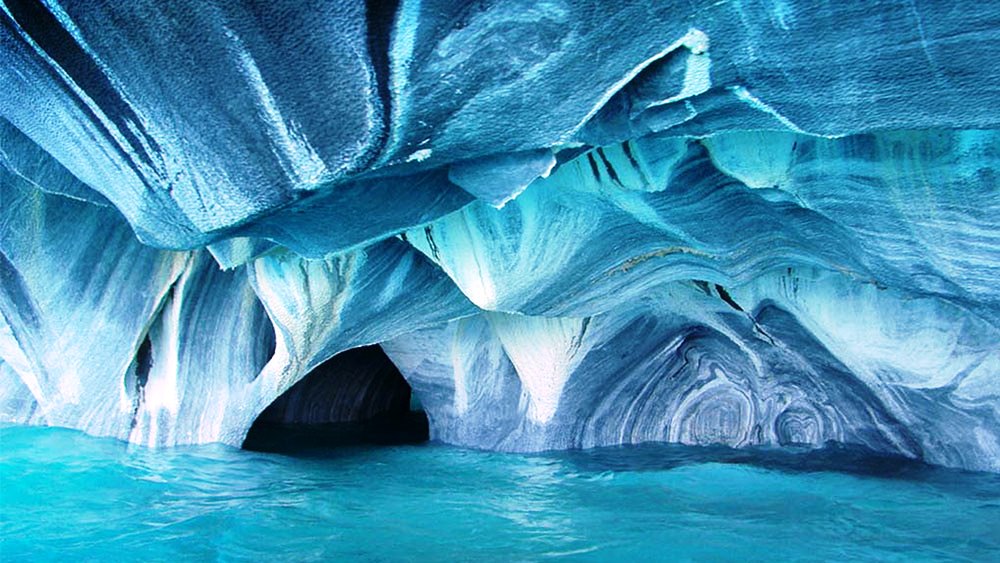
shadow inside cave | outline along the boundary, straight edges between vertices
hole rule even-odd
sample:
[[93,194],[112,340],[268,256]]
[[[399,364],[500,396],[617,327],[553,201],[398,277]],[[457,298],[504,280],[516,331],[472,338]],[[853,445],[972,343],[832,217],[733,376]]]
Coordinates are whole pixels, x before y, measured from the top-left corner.
[[830,441],[821,447],[767,447],[733,448],[722,446],[695,446],[667,443],[649,443],[540,454],[544,456],[553,456],[571,463],[577,470],[588,473],[650,471],[662,471],[709,463],[752,467],[780,473],[800,474],[805,473],[840,473],[857,477],[919,482],[935,486],[966,497],[995,501],[995,492],[1000,484],[1000,474],[971,471],[928,464],[922,461],[901,456],[872,450],[861,446]]
[[346,446],[412,444],[426,442],[429,437],[428,419],[414,399],[410,386],[378,345],[370,345],[349,350],[336,355],[318,366],[279,397],[258,416],[243,443],[243,449],[270,453],[295,454]]

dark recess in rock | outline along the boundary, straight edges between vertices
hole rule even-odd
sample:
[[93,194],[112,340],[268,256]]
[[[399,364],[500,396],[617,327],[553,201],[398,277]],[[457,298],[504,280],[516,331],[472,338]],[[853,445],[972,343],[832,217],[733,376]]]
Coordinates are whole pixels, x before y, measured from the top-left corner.
[[244,443],[244,448],[263,451],[278,451],[288,453],[316,447],[329,447],[367,443],[389,444],[427,441],[428,431],[427,419],[423,412],[410,412],[411,387],[377,344],[345,351],[325,361],[276,399],[255,421]]

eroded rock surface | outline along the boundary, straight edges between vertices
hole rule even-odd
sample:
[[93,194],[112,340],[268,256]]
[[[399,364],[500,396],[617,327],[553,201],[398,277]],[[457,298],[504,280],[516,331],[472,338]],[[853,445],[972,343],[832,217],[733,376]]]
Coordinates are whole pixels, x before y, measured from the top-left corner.
[[[429,415],[431,438],[481,449],[532,451],[657,441],[775,447],[848,443],[955,467],[1000,471],[1000,75],[1000,7],[988,2],[826,3],[787,0],[731,2],[438,2],[305,2],[296,6],[211,2],[53,2],[6,0],[0,12],[0,390],[0,420],[64,426],[153,446],[213,442],[239,445],[257,416],[316,367],[344,351],[379,343]],[[323,419],[346,417],[369,403],[340,392],[323,406]]]

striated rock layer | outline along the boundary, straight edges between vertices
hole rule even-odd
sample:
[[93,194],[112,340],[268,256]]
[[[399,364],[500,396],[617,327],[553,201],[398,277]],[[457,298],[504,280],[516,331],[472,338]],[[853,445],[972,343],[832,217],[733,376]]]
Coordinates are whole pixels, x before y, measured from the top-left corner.
[[407,390],[384,381],[387,365],[360,366],[352,350],[379,343],[429,417],[432,439],[478,448],[533,451],[656,441],[776,447],[847,443],[958,468],[1000,471],[1000,75],[1000,7],[988,2],[825,3],[790,0],[731,2],[301,2],[294,6],[212,2],[72,2],[5,0],[0,11],[0,384],[0,421],[67,426],[152,446],[216,442],[239,445],[255,419],[354,420],[404,400]]

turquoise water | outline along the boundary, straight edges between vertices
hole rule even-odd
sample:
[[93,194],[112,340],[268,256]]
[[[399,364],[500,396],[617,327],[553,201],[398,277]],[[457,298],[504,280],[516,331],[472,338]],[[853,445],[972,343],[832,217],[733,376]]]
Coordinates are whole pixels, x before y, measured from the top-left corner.
[[313,449],[293,456],[251,452],[216,446],[149,451],[63,429],[10,427],[0,429],[0,556],[4,561],[331,560],[536,560],[554,558],[601,561],[690,560],[1000,560],[1000,476],[949,471],[844,451],[812,454],[742,453],[724,450],[655,446],[530,456],[478,452],[437,445]]

